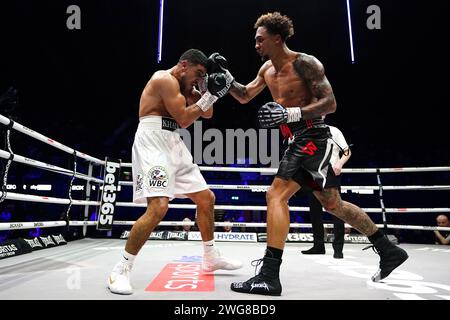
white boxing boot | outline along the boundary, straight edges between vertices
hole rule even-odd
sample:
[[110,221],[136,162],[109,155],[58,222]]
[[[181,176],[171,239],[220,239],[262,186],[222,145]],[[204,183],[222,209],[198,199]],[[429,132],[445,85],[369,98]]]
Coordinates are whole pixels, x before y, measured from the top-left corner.
[[125,263],[119,262],[114,268],[111,273],[108,279],[108,287],[112,293],[119,294],[128,295],[133,293],[132,287],[130,283],[130,279],[131,265]]
[[203,257],[202,268],[203,272],[210,272],[221,269],[222,270],[234,270],[238,269],[242,267],[242,262],[238,260],[228,258],[221,256],[219,250],[215,249],[209,252],[205,252]]

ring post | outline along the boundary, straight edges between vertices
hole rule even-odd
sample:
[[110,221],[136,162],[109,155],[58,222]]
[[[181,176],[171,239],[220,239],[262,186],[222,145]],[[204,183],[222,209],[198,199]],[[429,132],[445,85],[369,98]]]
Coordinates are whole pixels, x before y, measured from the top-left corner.
[[380,208],[381,206],[382,217],[384,228],[385,233],[389,240],[394,243],[397,244],[399,243],[397,238],[393,235],[388,234],[388,229],[386,215],[386,210],[383,199],[383,186],[381,182],[380,171],[379,167],[376,170],[377,179],[379,190]]
[[[89,180],[86,181],[85,192],[85,196],[86,196],[85,200],[89,201],[90,200],[91,190],[91,185]],[[84,209],[84,221],[88,221],[89,217],[89,205],[87,204]],[[93,167],[93,166],[92,162],[89,162],[88,173],[88,177],[92,177]],[[83,228],[83,237],[85,237],[87,232],[87,225],[84,225]]]

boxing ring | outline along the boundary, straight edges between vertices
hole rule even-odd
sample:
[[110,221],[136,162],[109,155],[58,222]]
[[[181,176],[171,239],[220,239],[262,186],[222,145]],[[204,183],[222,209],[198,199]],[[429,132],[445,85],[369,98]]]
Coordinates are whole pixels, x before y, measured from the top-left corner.
[[[239,234],[235,233],[237,241],[230,241],[217,232],[217,245],[221,253],[243,261],[244,268],[234,271],[217,271],[212,274],[203,274],[200,270],[202,250],[198,232],[188,231],[183,239],[167,236],[171,232],[166,230],[167,239],[159,241],[157,235],[148,240],[138,255],[131,276],[131,282],[135,291],[133,295],[125,296],[111,294],[107,288],[106,279],[125,246],[125,239],[97,238],[84,237],[73,241],[60,241],[53,246],[0,260],[0,300],[16,299],[119,300],[125,299],[143,300],[343,300],[450,300],[450,282],[446,262],[450,261],[450,247],[431,244],[400,243],[411,257],[380,284],[371,282],[370,277],[378,268],[379,256],[363,249],[368,243],[345,243],[344,248],[344,259],[333,259],[331,243],[326,243],[327,254],[323,255],[303,255],[299,252],[310,247],[312,243],[296,241],[296,232],[291,232],[291,241],[286,243],[280,274],[283,292],[281,297],[247,295],[233,292],[229,289],[231,282],[245,280],[254,274],[254,268],[250,262],[263,256],[266,244],[258,234],[239,239]],[[65,215],[61,219],[52,221],[32,221],[0,222],[0,231],[42,228],[80,228],[83,236],[88,235],[88,229],[97,226],[98,222],[89,220],[90,210],[99,206],[101,202],[92,194],[93,190],[101,190],[106,180],[96,177],[95,171],[104,172],[105,161],[88,155],[73,149],[0,115],[0,123],[6,127],[7,144],[8,150],[0,150],[0,157],[6,161],[0,201],[38,203],[57,206],[65,206]],[[342,186],[342,193],[354,192],[360,195],[377,193],[380,207],[362,208],[368,213],[381,214],[382,220],[377,226],[391,230],[414,230],[429,232],[435,230],[450,231],[450,228],[421,225],[388,224],[387,215],[410,213],[422,214],[433,213],[450,213],[450,207],[428,208],[385,208],[383,198],[384,192],[419,190],[430,192],[450,190],[450,185],[382,185],[381,174],[448,172],[450,167],[415,167],[411,168],[360,168],[342,169],[345,174],[376,175],[378,184],[370,186]],[[43,196],[9,191],[7,181],[8,171],[12,162],[70,177],[68,198]],[[9,130],[15,130],[74,157],[73,169],[67,169],[14,153],[9,142]],[[203,172],[212,172],[275,174],[276,168],[199,167]],[[211,190],[242,190],[248,192],[260,192],[264,204],[264,193],[269,185],[209,184]],[[266,205],[239,205],[223,204],[214,206],[216,210],[241,210],[266,211]],[[266,223],[256,222],[215,222],[216,227],[231,226],[237,228],[266,228]],[[71,192],[75,179],[85,182],[84,199],[73,199]],[[115,204],[117,212],[124,208],[135,208],[142,215],[146,206],[118,200]],[[183,222],[181,217],[179,221],[162,221],[159,226],[168,228],[196,224]],[[83,220],[70,220],[70,212],[75,206],[84,209]],[[114,227],[131,228],[134,222],[130,220],[113,220]],[[195,210],[195,204],[171,204],[168,209]],[[77,172],[77,159],[86,162],[87,173]],[[291,230],[311,227],[310,223],[291,223]],[[290,212],[308,212],[310,207],[290,206]],[[132,186],[132,181],[119,180],[120,189]],[[121,163],[121,168],[130,168],[132,163]],[[333,224],[324,224],[328,228],[333,228]]]

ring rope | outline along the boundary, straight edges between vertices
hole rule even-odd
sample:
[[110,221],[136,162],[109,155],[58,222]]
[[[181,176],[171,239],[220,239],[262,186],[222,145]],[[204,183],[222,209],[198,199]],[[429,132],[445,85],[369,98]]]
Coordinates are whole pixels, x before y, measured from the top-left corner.
[[[75,152],[76,156],[100,165],[105,165],[105,161],[99,159],[75,150],[22,125],[0,114],[0,122],[6,126],[10,126],[14,129],[20,132],[36,139],[70,154]],[[276,168],[255,168],[233,167],[219,167],[199,166],[201,171],[241,172],[249,172],[270,173],[274,174],[278,171]],[[421,172],[444,171],[450,171],[450,166],[441,166],[439,167],[411,167],[389,168],[379,168],[380,172],[384,173],[393,172]],[[345,168],[341,171],[344,173],[376,173],[378,169],[368,168]],[[120,166],[124,167],[132,167],[132,164],[123,162]]]
[[[234,190],[250,190],[253,192],[266,192],[271,185],[226,185],[214,184],[210,184],[207,186],[211,189]],[[450,185],[410,185],[406,186],[383,186],[383,190],[435,190],[450,190]],[[358,191],[363,190],[372,191],[379,190],[379,186],[341,186],[341,190],[344,192],[348,190],[353,190]],[[125,186],[133,186],[133,181],[120,181],[118,185]]]
[[[9,230],[40,228],[49,228],[66,226],[66,221],[41,221],[39,222],[22,222],[0,223],[0,231]],[[413,225],[388,225],[388,228],[395,229],[422,230],[435,231],[433,230],[444,231],[450,231],[450,227],[425,226]],[[215,222],[213,226],[218,227],[228,226],[232,227],[267,227],[267,223],[231,222]],[[188,225],[193,226],[196,222],[170,221],[161,221],[157,226],[183,226]],[[98,222],[94,221],[69,221],[69,226],[96,226]],[[289,228],[310,228],[312,227],[311,223],[291,223]],[[129,225],[133,225],[136,221],[114,221],[113,224],[122,226]],[[324,223],[324,228],[334,228],[334,224]],[[350,225],[345,223],[345,227],[353,227]],[[382,227],[383,225],[377,223],[377,227]]]
[[7,126],[11,124],[12,128],[22,133],[63,151],[72,155],[75,151],[76,156],[84,159],[91,162],[101,165],[105,165],[105,162],[101,160],[91,156],[85,154],[75,150],[60,143],[37,132],[22,125],[16,122],[14,122],[8,118],[0,114],[0,123],[1,123]]
[[[24,194],[8,192],[6,196],[7,199],[12,200],[59,204],[68,204],[69,200],[68,199],[48,197]],[[386,208],[386,212],[391,213],[417,212],[422,213],[429,213],[450,212],[450,208]],[[215,205],[214,209],[233,210],[244,210],[267,211],[267,206],[248,206],[226,205]],[[139,207],[146,208],[148,204],[138,204],[131,202],[116,202],[116,206],[121,207]],[[169,204],[169,208],[178,209],[196,209],[196,204]],[[100,201],[73,200],[73,205],[85,205],[96,206],[100,204]],[[309,207],[304,207],[292,206],[288,208],[291,211],[309,211]],[[377,213],[381,212],[381,208],[362,208],[362,210],[371,213]]]
[[[237,173],[249,172],[271,174],[275,174],[278,169],[276,168],[259,168],[237,167],[219,167],[203,166],[199,166],[200,171],[208,171],[231,172],[239,172]],[[388,173],[411,172],[429,172],[450,171],[450,166],[439,166],[435,167],[411,167],[389,168],[379,168],[381,173]],[[374,168],[343,168],[341,173],[376,173],[378,169]],[[123,167],[132,167],[132,164],[123,162],[121,165]]]
[[[53,165],[47,163],[32,159],[16,154],[12,154],[0,149],[0,158],[9,159],[12,155],[14,156],[13,161],[31,166],[39,168],[45,170],[69,176],[73,176],[73,171]],[[86,180],[97,183],[102,184],[103,180],[93,177],[91,177],[81,173],[76,173],[75,176],[80,179]]]
[[[253,168],[231,167],[219,167],[199,166],[201,171],[239,172],[251,172],[270,173],[275,174],[278,169],[276,168]],[[415,167],[393,168],[379,168],[380,172],[385,173],[410,172],[423,172],[446,171],[450,171],[450,166],[442,166],[440,167]],[[344,173],[376,173],[378,169],[372,168],[345,168],[341,170]],[[122,166],[130,166],[131,168],[131,163],[123,163]]]
[[[67,169],[29,158],[16,154],[12,154],[0,149],[0,158],[8,159],[13,158],[13,161],[35,167],[45,170],[70,176],[72,176],[73,172]],[[237,190],[250,190],[254,192],[266,192],[270,186],[268,185],[223,185],[215,184],[208,186],[212,189]],[[383,186],[383,190],[450,190],[450,185],[432,185],[428,186],[420,185],[410,185],[406,186]],[[350,190],[365,190],[370,191],[378,190],[380,186],[342,186],[341,188],[343,192]],[[100,184],[102,184],[103,180],[80,173],[76,173],[76,178],[77,178]],[[118,185],[125,186],[133,186],[133,181],[120,181]]]

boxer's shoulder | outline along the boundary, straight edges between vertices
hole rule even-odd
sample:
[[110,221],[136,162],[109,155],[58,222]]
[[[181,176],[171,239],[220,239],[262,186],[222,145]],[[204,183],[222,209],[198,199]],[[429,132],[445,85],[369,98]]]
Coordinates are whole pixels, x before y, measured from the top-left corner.
[[174,82],[178,83],[177,79],[171,74],[169,70],[157,70],[152,76],[150,80],[151,81],[161,83],[170,82]]

